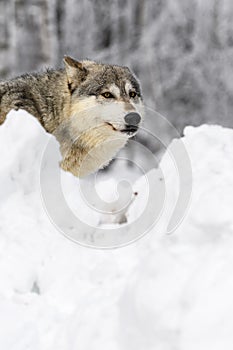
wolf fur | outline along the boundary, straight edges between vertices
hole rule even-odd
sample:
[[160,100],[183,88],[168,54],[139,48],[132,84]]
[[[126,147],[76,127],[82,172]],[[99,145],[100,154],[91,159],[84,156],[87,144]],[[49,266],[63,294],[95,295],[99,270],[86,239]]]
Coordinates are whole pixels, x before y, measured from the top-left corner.
[[135,129],[131,131],[125,127],[124,117],[131,112],[137,112],[142,118],[143,112],[142,97],[139,82],[127,67],[103,64],[92,61],[77,61],[69,57],[64,57],[65,69],[49,70],[43,73],[26,74],[11,80],[0,82],[0,125],[3,124],[9,111],[23,109],[35,116],[40,123],[47,132],[54,135],[59,142],[62,159],[60,165],[64,170],[81,177],[85,176],[108,164],[120,148],[124,146],[128,139],[136,133]]

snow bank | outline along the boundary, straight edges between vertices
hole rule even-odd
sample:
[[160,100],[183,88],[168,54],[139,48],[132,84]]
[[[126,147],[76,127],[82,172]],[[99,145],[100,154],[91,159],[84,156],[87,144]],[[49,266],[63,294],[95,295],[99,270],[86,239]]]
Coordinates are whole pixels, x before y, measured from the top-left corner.
[[[44,147],[49,138],[35,120],[23,112],[12,112],[0,130],[1,183],[0,191],[0,349],[9,350],[65,350],[84,350],[97,349],[120,350],[128,349],[167,350],[177,349],[182,350],[231,350],[233,342],[233,280],[232,276],[233,260],[233,220],[232,216],[233,198],[233,131],[217,126],[187,127],[183,141],[187,148],[193,171],[193,194],[189,211],[179,228],[171,235],[164,235],[155,228],[142,239],[129,246],[116,250],[105,251],[88,249],[73,243],[57,232],[47,217],[41,201],[39,185],[39,168]],[[160,165],[166,180],[167,199],[172,202],[176,195],[175,174],[167,152]],[[127,215],[131,220],[141,206],[140,192]],[[139,191],[143,183],[144,179],[135,182],[135,190]],[[113,188],[110,180],[98,188]],[[74,181],[68,174],[66,181]],[[98,217],[94,217],[93,222],[98,223]]]

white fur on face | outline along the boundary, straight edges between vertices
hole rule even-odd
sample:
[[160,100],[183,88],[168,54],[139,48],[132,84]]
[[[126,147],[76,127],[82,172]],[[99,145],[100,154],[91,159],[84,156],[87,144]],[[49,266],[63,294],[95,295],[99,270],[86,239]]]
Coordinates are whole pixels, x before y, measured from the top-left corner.
[[[131,111],[138,111],[142,116],[143,106],[140,99],[136,104],[132,99],[126,102],[117,99],[113,100],[100,98],[93,96],[77,98],[72,104],[70,117],[62,124],[57,137],[61,139],[61,150],[64,160],[62,164],[63,169],[71,171],[76,176],[85,176],[107,165],[116,154],[126,143],[130,136],[119,131],[125,129],[125,124],[124,119],[125,115]],[[69,152],[73,143],[77,146],[77,152],[75,158],[77,161],[76,165],[69,168]],[[116,86],[112,86],[110,92],[115,96],[120,96],[120,90]],[[68,160],[65,156],[68,155]]]
[[120,90],[115,84],[111,84],[108,89],[105,90],[111,92],[118,100],[120,97]]
[[132,89],[133,91],[132,84],[131,83],[127,81],[125,85],[125,90],[127,94],[128,96],[129,94],[129,93]]
[[[76,103],[73,104],[71,114],[71,118],[72,128],[75,135],[79,134],[91,128],[98,127],[103,124],[108,123],[112,125],[115,129],[119,131],[125,128],[125,123],[124,118],[126,114],[132,112],[137,111],[141,116],[143,112],[143,108],[142,102],[135,103],[134,101],[127,102],[127,111],[125,108],[126,102],[118,100],[109,101],[109,99],[99,101],[94,95],[89,97],[79,98]],[[129,110],[129,105],[131,105],[133,109]]]

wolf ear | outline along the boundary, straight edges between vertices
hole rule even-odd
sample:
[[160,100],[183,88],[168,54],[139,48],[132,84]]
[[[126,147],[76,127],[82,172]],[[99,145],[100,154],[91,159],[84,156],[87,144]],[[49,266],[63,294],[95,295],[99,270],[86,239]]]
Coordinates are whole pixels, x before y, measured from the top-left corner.
[[63,60],[65,64],[65,66],[67,77],[68,83],[70,90],[74,91],[81,82],[85,80],[86,77],[88,72],[86,68],[84,66],[82,62],[77,61],[72,58],[68,56],[64,56],[64,58]]

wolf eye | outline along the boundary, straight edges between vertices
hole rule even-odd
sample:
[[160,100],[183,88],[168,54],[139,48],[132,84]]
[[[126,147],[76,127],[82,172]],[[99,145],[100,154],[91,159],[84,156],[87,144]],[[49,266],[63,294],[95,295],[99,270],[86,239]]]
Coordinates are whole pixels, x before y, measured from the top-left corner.
[[135,98],[137,95],[135,91],[130,91],[129,94],[130,98]]
[[106,98],[114,98],[114,96],[109,92],[104,92],[106,93],[102,93],[102,96]]

